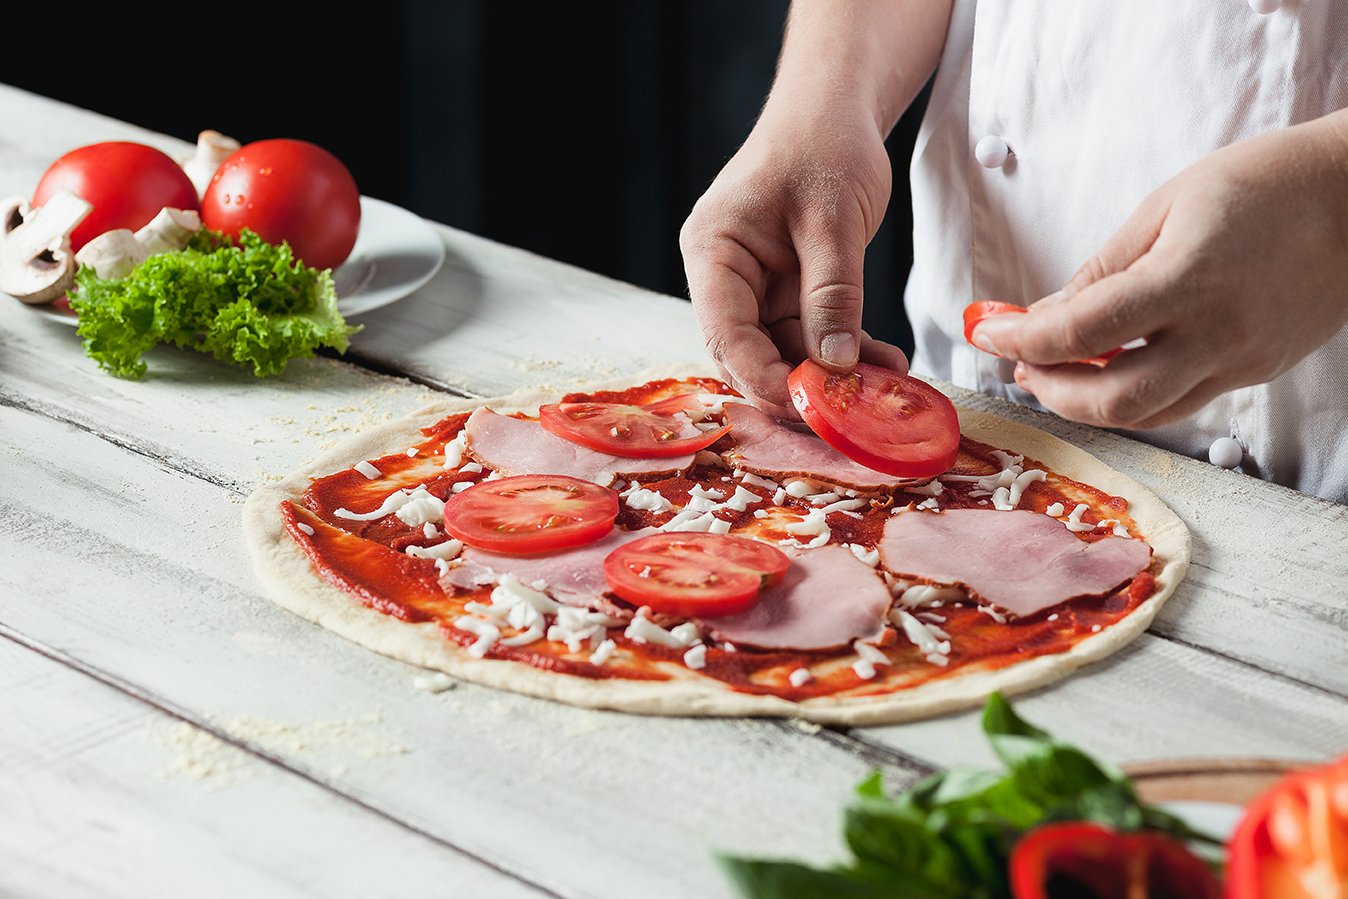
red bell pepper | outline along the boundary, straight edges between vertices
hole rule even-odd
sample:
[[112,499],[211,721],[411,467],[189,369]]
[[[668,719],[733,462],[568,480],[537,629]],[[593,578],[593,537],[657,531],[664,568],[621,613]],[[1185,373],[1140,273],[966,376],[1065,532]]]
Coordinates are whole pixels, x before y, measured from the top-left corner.
[[1014,899],[1055,899],[1059,897],[1094,897],[1098,899],[1221,899],[1221,887],[1210,868],[1181,843],[1166,834],[1150,831],[1124,833],[1090,821],[1044,825],[1029,832],[1011,851],[1009,870]]
[[1348,899],[1348,755],[1333,764],[1289,774],[1251,803],[1230,841],[1226,899]]

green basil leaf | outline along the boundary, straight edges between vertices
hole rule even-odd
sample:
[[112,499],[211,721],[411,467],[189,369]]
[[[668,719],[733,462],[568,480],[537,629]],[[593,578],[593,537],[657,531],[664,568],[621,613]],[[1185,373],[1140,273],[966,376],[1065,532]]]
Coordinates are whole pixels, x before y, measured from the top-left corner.
[[[751,899],[890,899],[908,894],[896,892],[897,885],[893,882],[879,883],[855,879],[846,872],[816,869],[797,862],[749,859],[723,856],[718,860],[742,895]],[[912,893],[920,899],[945,899],[934,894]]]

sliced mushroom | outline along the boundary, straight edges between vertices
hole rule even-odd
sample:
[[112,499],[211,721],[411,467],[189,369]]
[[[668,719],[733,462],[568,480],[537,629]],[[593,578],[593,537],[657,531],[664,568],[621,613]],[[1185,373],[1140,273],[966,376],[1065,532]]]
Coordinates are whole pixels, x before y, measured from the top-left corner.
[[104,233],[89,241],[75,256],[76,264],[91,266],[99,278],[118,279],[125,277],[142,261],[150,255],[129,229],[116,229]]
[[24,198],[12,197],[0,203],[0,290],[28,304],[42,304],[58,298],[72,286],[76,266],[70,243],[70,233],[93,210],[90,204],[69,191],[61,191],[52,195],[42,207],[34,210]]
[[201,228],[200,215],[194,210],[187,210],[164,207],[151,221],[135,233],[134,237],[143,247],[147,256],[161,253],[181,250],[194,233]]
[[222,162],[240,148],[240,142],[213,130],[206,130],[199,133],[195,154],[191,157],[180,160],[180,164],[196,188],[199,198],[203,197],[212,178]]

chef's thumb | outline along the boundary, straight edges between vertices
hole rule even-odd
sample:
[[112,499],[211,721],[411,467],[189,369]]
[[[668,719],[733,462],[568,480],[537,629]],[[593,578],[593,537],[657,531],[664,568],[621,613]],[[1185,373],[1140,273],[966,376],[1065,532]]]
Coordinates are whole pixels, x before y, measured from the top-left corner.
[[854,367],[859,357],[863,296],[864,241],[855,247],[835,235],[824,235],[816,239],[798,243],[797,252],[800,263],[800,317],[805,350],[811,358],[830,369],[848,371]]
[[1124,223],[1078,270],[1063,289],[1045,300],[1051,302],[1066,299],[1088,286],[1104,278],[1126,270],[1149,251],[1158,237],[1170,203],[1170,193],[1165,187],[1147,198]]

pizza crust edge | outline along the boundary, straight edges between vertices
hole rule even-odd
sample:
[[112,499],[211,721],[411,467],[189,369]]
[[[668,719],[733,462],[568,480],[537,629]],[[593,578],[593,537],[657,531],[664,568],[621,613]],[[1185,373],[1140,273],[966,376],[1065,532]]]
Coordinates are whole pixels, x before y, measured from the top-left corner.
[[536,412],[539,403],[556,400],[560,393],[623,388],[662,377],[716,376],[705,364],[641,372],[625,378],[549,391],[531,390],[487,400],[447,399],[337,443],[299,471],[255,490],[243,508],[243,532],[257,577],[271,600],[289,611],[372,651],[477,684],[577,706],[652,715],[794,717],[823,724],[855,726],[896,723],[978,706],[989,692],[1020,693],[1057,681],[1078,668],[1111,655],[1143,633],[1186,574],[1190,555],[1190,534],[1181,520],[1150,490],[1081,449],[1040,430],[988,413],[960,408],[961,427],[970,438],[1008,448],[1044,463],[1055,471],[1130,501],[1130,513],[1160,562],[1155,593],[1123,620],[1058,654],[1041,656],[998,669],[955,674],[902,691],[874,696],[816,698],[797,703],[772,696],[739,693],[710,681],[639,681],[590,678],[542,670],[518,661],[474,658],[443,636],[434,623],[410,624],[362,605],[355,597],[315,576],[308,558],[284,530],[278,508],[281,501],[299,498],[314,479],[423,440],[421,428],[449,415],[487,405],[498,411]]

